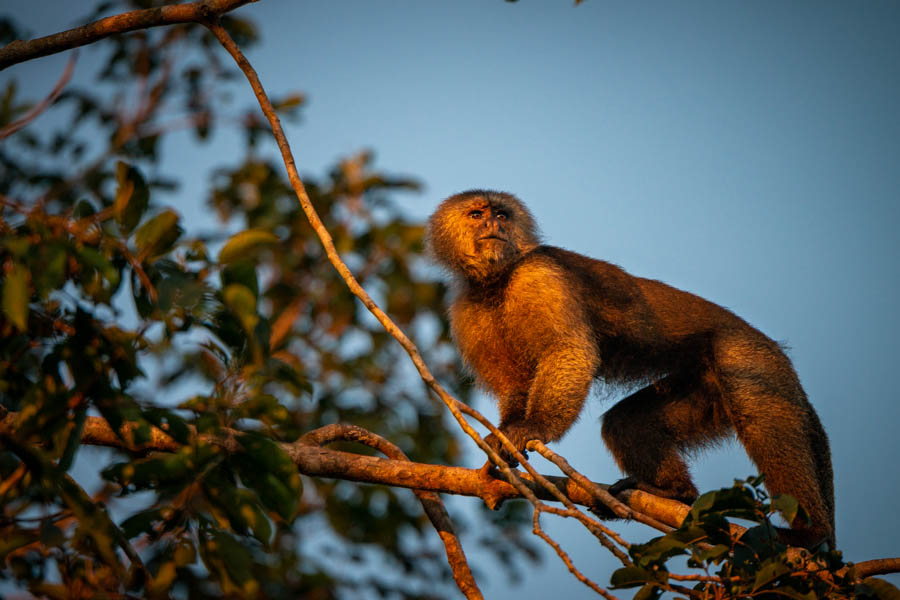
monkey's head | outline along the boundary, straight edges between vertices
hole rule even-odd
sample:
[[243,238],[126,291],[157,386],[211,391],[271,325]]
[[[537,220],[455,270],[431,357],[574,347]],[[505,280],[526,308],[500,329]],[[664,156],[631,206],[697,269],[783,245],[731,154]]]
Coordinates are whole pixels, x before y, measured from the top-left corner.
[[428,221],[426,239],[429,250],[436,260],[456,273],[473,282],[483,281],[501,272],[521,254],[532,249],[539,244],[537,229],[533,218],[524,204],[513,195],[502,192],[483,190],[471,190],[451,196],[442,202]]

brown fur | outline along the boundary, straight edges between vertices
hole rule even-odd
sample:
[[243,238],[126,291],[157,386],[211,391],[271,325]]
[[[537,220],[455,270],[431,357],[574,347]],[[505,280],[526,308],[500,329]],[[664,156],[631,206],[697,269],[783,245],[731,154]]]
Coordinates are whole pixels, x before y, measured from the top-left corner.
[[[789,493],[809,511],[812,525],[794,521],[791,542],[810,545],[826,539],[834,544],[834,507],[829,445],[824,431],[788,358],[776,343],[725,308],[660,282],[632,276],[614,265],[551,246],[540,245],[534,221],[525,206],[511,194],[475,189],[446,199],[428,221],[428,244],[435,258],[457,275],[460,290],[450,309],[451,327],[464,359],[481,383],[499,399],[500,428],[520,450],[531,438],[547,442],[560,439],[578,417],[594,377],[610,382],[650,384],[617,403],[604,417],[602,436],[621,468],[630,476],[622,484],[690,502],[697,494],[684,459],[685,453],[735,433],[765,477],[770,494]],[[495,438],[488,441],[499,450]]]

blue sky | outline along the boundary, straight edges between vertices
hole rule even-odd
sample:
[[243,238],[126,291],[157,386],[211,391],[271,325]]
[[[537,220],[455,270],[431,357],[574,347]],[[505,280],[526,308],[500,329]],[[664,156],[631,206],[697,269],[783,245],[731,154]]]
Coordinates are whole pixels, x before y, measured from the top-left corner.
[[[248,54],[272,94],[300,89],[310,96],[301,124],[287,128],[301,172],[318,174],[338,158],[364,148],[376,150],[378,168],[421,178],[425,192],[398,197],[414,218],[425,218],[443,197],[474,186],[513,191],[530,205],[548,242],[621,265],[634,274],[660,279],[726,306],[774,338],[786,342],[805,388],[830,435],[836,478],[838,541],[850,561],[900,554],[900,521],[897,517],[900,398],[895,385],[900,334],[900,234],[900,4],[893,2],[629,2],[588,0],[577,8],[562,0],[504,2],[500,0],[289,2],[266,0],[240,9],[259,24],[264,42]],[[205,167],[243,156],[238,139],[222,132],[205,151],[169,143],[165,158],[188,179],[178,203],[188,218],[204,220]],[[611,482],[620,476],[600,441],[598,420],[612,400],[595,399],[558,450],[598,481]],[[69,26],[87,11],[87,4],[32,0],[3,7],[41,35]],[[700,488],[723,486],[754,471],[738,444],[697,457],[693,469]],[[57,55],[0,72],[0,84],[16,76],[25,94],[44,96],[63,69],[64,58]],[[550,552],[541,567],[528,573],[527,597],[586,591]],[[574,529],[562,524],[550,530],[572,547],[577,566],[602,583],[614,565]],[[502,576],[485,586],[490,597],[504,597]],[[89,75],[90,51],[84,53],[76,76]],[[646,530],[627,529],[632,540],[647,538]],[[252,103],[248,90],[238,104]]]

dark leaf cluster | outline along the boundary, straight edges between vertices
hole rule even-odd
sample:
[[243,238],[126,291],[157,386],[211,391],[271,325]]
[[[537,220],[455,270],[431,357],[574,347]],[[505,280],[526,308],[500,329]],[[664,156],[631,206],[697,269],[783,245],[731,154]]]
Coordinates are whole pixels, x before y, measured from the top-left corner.
[[[633,545],[629,551],[634,564],[617,570],[611,576],[612,588],[639,588],[634,597],[643,600],[661,597],[667,592],[699,598],[749,599],[754,598],[793,598],[799,600],[859,598],[877,600],[896,599],[900,593],[886,581],[872,577],[858,582],[852,571],[852,564],[844,562],[840,552],[824,545],[813,551],[787,546],[781,541],[772,520],[779,513],[787,523],[806,515],[794,498],[783,494],[769,498],[762,486],[763,478],[759,476],[736,481],[732,487],[706,493],[696,500],[680,528],[640,545]],[[700,570],[707,576],[689,589],[671,577],[670,560],[686,556],[686,567]],[[736,522],[750,527],[739,535],[732,529]]]

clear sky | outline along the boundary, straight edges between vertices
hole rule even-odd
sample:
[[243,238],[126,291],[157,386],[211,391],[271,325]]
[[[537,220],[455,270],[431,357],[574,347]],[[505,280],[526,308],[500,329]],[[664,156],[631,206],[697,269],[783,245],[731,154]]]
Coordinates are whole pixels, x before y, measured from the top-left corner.
[[[302,124],[287,128],[301,171],[318,175],[337,158],[366,147],[376,150],[378,168],[421,178],[425,192],[399,198],[415,218],[424,218],[445,195],[477,186],[515,192],[531,206],[548,242],[616,263],[635,274],[660,279],[728,307],[768,334],[788,344],[800,377],[830,436],[835,470],[838,543],[850,561],[900,555],[900,466],[900,393],[896,384],[900,326],[900,42],[900,3],[879,1],[635,2],[588,0],[578,7],[565,0],[524,0],[514,5],[499,0],[290,2],[267,0],[240,9],[259,24],[264,43],[248,54],[271,93],[302,90],[310,96]],[[164,155],[189,181],[178,203],[185,214],[202,222],[205,166],[242,157],[237,138],[222,134],[205,150],[169,144]],[[573,433],[557,447],[573,464],[601,482],[620,477],[600,440],[598,420],[612,400],[593,399]],[[71,25],[87,12],[87,3],[33,0],[4,6],[39,36]],[[754,470],[736,444],[697,458],[693,468],[700,488],[724,486]],[[588,595],[550,552],[541,568],[532,570],[516,596]],[[15,75],[29,95],[42,98],[62,71],[63,57],[50,57],[0,73],[0,85]],[[603,584],[615,563],[571,527],[550,530],[571,547],[578,566]],[[505,597],[502,576],[485,585],[489,597]],[[79,77],[90,73],[88,51],[79,65]],[[647,539],[647,530],[627,529],[632,540]]]

